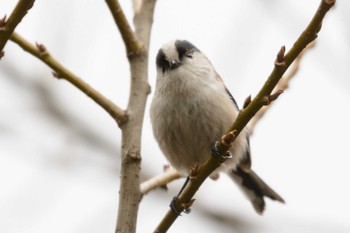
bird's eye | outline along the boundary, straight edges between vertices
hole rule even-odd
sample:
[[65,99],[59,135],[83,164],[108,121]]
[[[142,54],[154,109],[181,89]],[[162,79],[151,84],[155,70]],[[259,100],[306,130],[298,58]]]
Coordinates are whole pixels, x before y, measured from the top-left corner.
[[188,50],[185,52],[185,56],[189,58],[193,58],[192,53],[193,55],[193,51],[192,50]]

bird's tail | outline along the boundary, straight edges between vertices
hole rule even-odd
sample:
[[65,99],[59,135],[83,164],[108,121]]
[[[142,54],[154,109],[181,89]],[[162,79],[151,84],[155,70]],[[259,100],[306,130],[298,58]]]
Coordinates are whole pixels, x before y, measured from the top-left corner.
[[254,171],[250,169],[246,171],[242,169],[238,165],[238,167],[228,172],[230,176],[233,180],[241,189],[246,195],[251,202],[255,210],[258,214],[262,214],[265,208],[265,204],[264,197],[269,197],[270,199],[278,201],[284,203],[283,198],[278,194],[263,181]]

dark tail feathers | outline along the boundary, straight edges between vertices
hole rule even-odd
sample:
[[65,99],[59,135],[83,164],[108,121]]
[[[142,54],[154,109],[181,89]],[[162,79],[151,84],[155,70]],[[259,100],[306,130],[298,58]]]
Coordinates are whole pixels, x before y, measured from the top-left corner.
[[278,201],[284,203],[283,198],[278,194],[263,181],[253,170],[245,171],[239,167],[238,167],[230,172],[229,171],[230,176],[233,180],[242,190],[246,194],[248,198],[251,202],[255,210],[258,214],[262,214],[265,208],[264,196],[269,197],[270,199]]

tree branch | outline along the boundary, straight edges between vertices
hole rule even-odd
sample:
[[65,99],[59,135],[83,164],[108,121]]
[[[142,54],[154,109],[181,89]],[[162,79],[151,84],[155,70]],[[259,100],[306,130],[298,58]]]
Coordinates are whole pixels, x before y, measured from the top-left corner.
[[141,52],[142,54],[143,47],[142,43],[137,38],[135,34],[131,28],[121,7],[118,1],[119,0],[106,0],[106,2],[110,10],[116,24],[120,32],[127,50],[127,55],[128,57],[132,56]]
[[0,20],[0,58],[5,55],[4,54],[3,49],[10,37],[16,27],[20,22],[27,12],[33,5],[35,0],[20,0],[17,4],[15,8],[7,21],[6,20],[6,16],[5,16],[1,19]]
[[[245,108],[241,110],[237,118],[233,124],[223,136],[221,140],[217,142],[213,155],[199,168],[195,179],[190,179],[188,184],[178,198],[178,200],[174,206],[177,212],[181,213],[185,209],[189,207],[194,201],[192,198],[206,178],[224,161],[227,159],[226,154],[232,143],[239,134],[256,113],[265,105],[273,101],[278,94],[271,94],[271,93],[286,70],[307,45],[315,39],[321,27],[322,20],[330,8],[335,4],[335,0],[322,0],[313,18],[305,30],[296,41],[293,46],[285,56],[284,54],[285,48],[283,46],[277,55],[274,69],[257,95]],[[165,233],[175,221],[178,216],[173,210],[169,210],[154,232],[157,233]]]
[[[286,73],[280,80],[274,90],[274,91],[281,90],[285,91],[284,90],[288,89],[290,81],[297,73],[299,70],[302,58],[304,57],[305,53],[315,46],[315,41],[314,41],[308,45],[299,55],[292,64],[290,68],[288,69]],[[259,121],[263,118],[265,114],[273,105],[273,103],[269,105],[264,107],[259,111],[256,114],[253,118],[249,123],[248,127],[251,135],[253,134],[255,127]]]
[[180,173],[176,170],[172,168],[167,168],[163,173],[153,177],[146,181],[141,184],[140,188],[141,192],[143,195],[159,187],[164,187],[169,183],[174,180],[178,179],[182,177]]
[[151,27],[153,23],[153,14],[156,0],[133,0],[133,6],[135,14],[134,19],[135,31],[137,38],[143,42],[146,49],[148,50],[150,41]]
[[[141,143],[142,127],[147,97],[150,92],[150,87],[148,83],[148,50],[154,11],[156,0],[144,0],[138,3],[138,11],[135,11],[134,20],[135,32],[133,32],[117,0],[105,0],[112,14],[126,46],[126,50],[130,65],[131,77],[131,82],[128,107],[126,108],[129,115],[129,120],[126,124],[122,126],[122,164],[120,174],[120,185],[117,224],[116,229],[116,233],[132,233],[136,232],[136,227],[139,204],[142,197],[140,189],[140,177],[141,157],[140,153]],[[138,16],[141,20],[137,20]]]
[[10,39],[15,43],[19,45],[22,49],[36,57],[46,64],[54,70],[53,75],[58,78],[62,78],[66,80],[72,84],[79,89],[93,100],[105,110],[106,110],[113,119],[117,122],[120,127],[127,122],[128,118],[126,112],[117,106],[112,102],[92,87],[77,76],[67,69],[54,58],[48,52],[44,45],[40,44],[36,44],[36,46],[32,44],[16,33],[14,32]]

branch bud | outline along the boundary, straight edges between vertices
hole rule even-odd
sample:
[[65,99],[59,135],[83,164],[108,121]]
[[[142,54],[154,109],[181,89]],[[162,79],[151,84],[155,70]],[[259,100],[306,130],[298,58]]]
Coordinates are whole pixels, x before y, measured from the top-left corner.
[[263,105],[267,106],[268,105],[279,97],[283,92],[283,90],[279,90],[274,93],[268,96],[265,96],[262,100]]
[[60,79],[61,78],[58,72],[54,71],[52,71],[52,74],[55,78]]
[[36,46],[38,49],[40,53],[40,55],[44,55],[48,54],[46,47],[42,44],[36,42],[36,44],[35,42]]
[[271,102],[277,99],[284,91],[282,90],[277,90],[276,92],[272,94],[268,97],[270,102]]
[[245,109],[251,102],[251,95],[249,95],[245,100],[243,105],[243,109]]
[[266,106],[270,104],[270,102],[269,97],[265,96],[264,96],[262,100],[262,104]]
[[277,56],[275,62],[275,66],[283,66],[285,65],[284,60],[285,50],[286,50],[285,46],[282,46],[278,53],[277,52]]
[[199,163],[197,161],[191,168],[190,174],[189,177],[190,180],[195,180],[198,172],[199,167]]
[[196,199],[192,199],[187,203],[185,203],[181,204],[181,206],[184,210],[185,213],[188,214],[192,211],[191,210],[190,208],[193,204]]
[[234,140],[236,136],[237,131],[235,130],[233,131],[232,131],[222,136],[221,141],[222,144],[227,147],[231,146],[231,144]]

